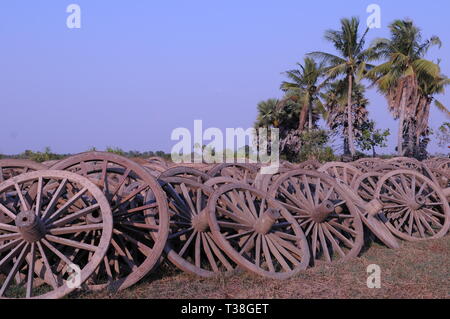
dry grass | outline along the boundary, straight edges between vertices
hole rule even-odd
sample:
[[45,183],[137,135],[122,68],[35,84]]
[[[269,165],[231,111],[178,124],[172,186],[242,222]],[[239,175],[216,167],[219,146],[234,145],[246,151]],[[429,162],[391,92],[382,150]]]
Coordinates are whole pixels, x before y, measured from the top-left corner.
[[[192,298],[254,298],[258,299],[285,298],[396,298],[450,298],[450,235],[440,240],[412,243],[404,243],[400,250],[392,250],[374,243],[362,256],[344,264],[320,265],[303,272],[287,281],[279,281],[269,280],[244,273],[234,275],[230,277],[220,277],[212,279],[200,279],[177,271],[169,266],[165,266],[145,281],[125,291],[113,294],[106,292],[92,293],[84,292],[71,296],[75,298],[137,298],[142,299],[151,298],[177,299]],[[366,284],[367,276],[366,268],[371,264],[378,264],[382,270],[382,289],[369,289]]]

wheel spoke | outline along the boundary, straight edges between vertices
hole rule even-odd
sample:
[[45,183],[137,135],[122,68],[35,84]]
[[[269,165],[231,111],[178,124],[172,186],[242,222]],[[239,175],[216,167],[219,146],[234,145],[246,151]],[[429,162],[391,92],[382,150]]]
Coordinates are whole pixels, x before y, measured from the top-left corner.
[[30,255],[30,259],[27,279],[26,292],[26,298],[31,298],[32,296],[33,283],[34,275],[35,260],[36,258],[35,254],[36,252],[36,245],[37,244],[33,243],[31,245],[31,249],[29,255]]
[[50,221],[54,220],[56,219],[71,206],[83,195],[89,190],[86,188],[84,188],[72,197],[62,206],[53,214],[47,219]]
[[266,236],[261,236],[262,240],[262,244],[264,255],[265,260],[270,272],[275,272],[275,269],[272,260],[267,243],[265,237]]
[[205,234],[201,233],[200,232],[201,238],[201,239],[205,253],[210,264],[214,272],[219,272],[219,269],[212,253],[207,241],[205,237]]
[[292,271],[292,270],[283,257],[275,246],[272,242],[269,237],[264,237],[267,243],[269,250],[281,266],[286,272],[288,272]]
[[42,216],[42,219],[45,220],[47,219],[49,214],[52,212],[55,207],[57,203],[59,198],[62,194],[68,181],[68,180],[66,177],[61,183],[58,188],[53,195],[53,196],[50,202],[47,207]]
[[10,285],[12,280],[16,274],[23,263],[25,259],[30,244],[27,243],[23,248],[20,253],[19,257],[18,257],[3,284],[0,290],[0,297],[3,296],[6,291]]
[[4,213],[6,215],[12,219],[15,220],[17,215],[12,212],[6,207],[2,204],[0,202],[0,212]]
[[70,223],[82,217],[84,217],[90,213],[100,208],[100,204],[95,204],[91,206],[90,206],[71,214],[64,217],[56,221],[52,219],[47,220],[47,224],[50,224],[50,227],[60,227]]

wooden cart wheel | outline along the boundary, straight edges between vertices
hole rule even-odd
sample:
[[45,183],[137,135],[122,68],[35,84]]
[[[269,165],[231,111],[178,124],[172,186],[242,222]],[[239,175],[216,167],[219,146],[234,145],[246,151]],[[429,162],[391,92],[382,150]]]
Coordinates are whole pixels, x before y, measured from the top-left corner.
[[142,163],[144,164],[140,164],[154,177],[157,178],[164,172],[168,169],[167,167],[154,163]]
[[211,168],[207,173],[212,177],[216,177],[220,176],[233,178],[237,181],[245,182],[250,184],[254,182],[253,181],[258,171],[257,167],[255,165],[242,163],[221,163],[223,164],[218,164]]
[[56,164],[59,160],[48,160],[50,161],[46,161],[42,162],[42,166],[43,165],[48,168],[50,168]]
[[354,192],[365,202],[369,202],[373,200],[376,189],[378,182],[385,174],[377,171],[372,171],[374,172],[369,172],[361,175],[356,179],[352,183],[351,187]]
[[99,152],[89,152],[73,156],[59,162],[54,168],[75,172],[88,178],[102,189],[112,207],[114,223],[113,235],[110,248],[99,268],[88,282],[90,289],[95,290],[106,288],[113,290],[121,290],[129,287],[137,282],[153,269],[159,260],[166,244],[169,228],[169,217],[166,197],[156,179],[151,176],[146,169],[131,160],[115,154]]
[[353,199],[341,186],[328,175],[314,171],[296,170],[280,176],[271,187],[269,191],[269,196],[279,201],[295,218],[305,232],[311,247],[313,262],[325,261],[329,262],[341,260],[345,261],[358,255],[362,247],[364,239],[363,227],[360,216]]
[[396,166],[392,164],[383,163],[381,164],[376,166],[370,171],[375,172],[386,173],[400,169]]
[[[35,161],[16,159],[4,159],[0,161],[0,183],[13,177],[24,173],[42,170],[47,169],[47,167],[39,163],[33,162]],[[10,218],[4,214],[0,212],[0,223],[7,223],[12,222]],[[2,196],[5,197],[5,195]]]
[[209,220],[212,233],[217,243],[238,265],[249,271],[268,278],[284,280],[307,268],[310,258],[309,248],[305,235],[298,224],[290,213],[274,200],[267,198],[266,194],[246,184],[226,184],[215,191],[208,202]]
[[446,170],[435,168],[430,168],[430,170],[434,177],[438,185],[444,190],[450,188],[450,170]]
[[223,251],[215,242],[210,231],[209,227],[206,207],[210,196],[213,192],[213,189],[194,180],[180,177],[166,177],[162,182],[163,188],[167,195],[170,215],[170,230],[169,239],[166,246],[166,252],[170,261],[180,269],[186,272],[203,277],[210,277],[215,276],[219,273],[228,272],[232,271],[236,265]]
[[319,169],[322,165],[319,161],[315,160],[310,160],[303,162],[299,164],[294,168],[296,169],[315,170]]
[[405,240],[412,241],[417,241],[442,237],[447,233],[450,226],[450,210],[448,202],[441,188],[429,179],[421,174],[411,170],[399,170],[388,173],[379,181],[375,194],[375,198],[379,200],[383,206],[383,212],[387,219],[386,224],[393,234]]
[[[44,170],[20,175],[0,184],[0,210],[13,220],[8,224],[0,223],[0,270],[7,276],[0,280],[0,297],[7,298],[61,298],[77,288],[76,283],[81,284],[89,278],[104,258],[110,243],[113,225],[111,209],[106,198],[98,187],[85,178],[73,173],[61,171]],[[89,220],[89,215],[98,216],[97,220]],[[77,266],[79,270],[75,277],[71,277]],[[17,280],[18,275],[23,280]]]
[[151,157],[146,160],[148,163],[152,164],[156,164],[160,166],[167,168],[165,169],[169,168],[169,166],[168,162],[164,159],[160,157],[158,157],[154,156],[156,157]]
[[215,177],[208,179],[209,180],[205,182],[204,185],[213,189],[214,190],[215,190],[226,184],[236,183],[236,180],[230,177],[226,177],[218,176],[220,177]]
[[436,166],[437,169],[444,170],[449,170],[450,168],[450,159],[448,158],[443,158],[439,160]]
[[334,178],[337,182],[347,186],[351,186],[352,184],[362,173],[360,170],[350,164],[337,162],[329,162],[320,167],[317,171],[325,173]]
[[378,158],[362,158],[352,163],[353,167],[354,166],[363,172],[369,172],[375,170],[373,169],[383,163],[383,160],[382,160]]
[[393,165],[398,167],[398,169],[405,169],[422,170],[422,163],[417,160],[413,158],[403,157],[397,157],[389,160],[385,163]]
[[28,160],[12,159],[2,159],[0,162],[0,183],[10,178],[24,173],[48,169],[45,165]]
[[178,167],[173,167],[167,170],[160,175],[159,178],[162,179],[169,177],[180,177],[193,179],[201,183],[206,182],[210,177],[208,174],[194,168],[182,166],[176,166]]
[[283,174],[291,171],[294,169],[280,168],[276,174],[263,174],[259,173],[257,174],[253,185],[255,188],[264,192],[267,192],[274,181],[282,175]]
[[354,198],[354,202],[361,216],[361,219],[364,225],[381,241],[388,247],[392,249],[396,249],[400,248],[400,245],[396,238],[386,226],[384,222],[385,218],[382,214],[381,210],[369,213],[369,210],[376,209],[379,209],[375,207],[371,207],[371,202],[374,198],[376,189],[379,181],[386,173],[376,172],[372,171],[364,174],[358,177],[353,183],[350,190],[347,191],[351,195],[352,190],[357,197]]

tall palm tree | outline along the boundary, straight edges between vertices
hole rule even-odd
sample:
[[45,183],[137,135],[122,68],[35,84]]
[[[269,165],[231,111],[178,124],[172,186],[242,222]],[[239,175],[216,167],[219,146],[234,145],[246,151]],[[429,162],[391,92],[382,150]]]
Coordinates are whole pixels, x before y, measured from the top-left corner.
[[[318,95],[324,83],[319,83],[324,71],[324,67],[323,63],[317,63],[313,58],[305,58],[303,64],[297,63],[298,69],[294,69],[286,72],[287,77],[291,80],[291,82],[285,81],[281,83],[281,89],[285,92],[294,92],[297,99],[297,102],[302,104],[301,110],[299,116],[298,129],[298,133],[301,134],[305,127],[307,116],[308,118],[308,131],[313,130],[314,118],[313,111],[314,105],[318,103],[319,99]],[[293,96],[291,95],[286,96],[291,100],[293,100]]]
[[[348,91],[348,82],[344,80],[339,80],[329,84],[327,91],[321,94],[322,100],[324,100],[324,107],[326,112],[324,118],[328,127],[331,129],[334,134],[343,136],[344,140],[344,153],[346,154],[350,153],[350,147],[348,137],[349,133],[348,132],[349,129],[347,111]],[[361,137],[362,135],[363,126],[368,122],[368,115],[367,106],[369,102],[365,96],[365,87],[360,84],[353,85],[352,100],[352,124],[353,136],[357,139]]]
[[277,108],[279,101],[278,99],[269,99],[258,103],[257,108],[258,113],[256,122],[255,123],[255,128],[266,127],[266,128],[273,127],[278,127],[282,115],[279,109]]
[[[433,99],[433,95],[443,92],[445,86],[449,84],[448,79],[441,74],[439,65],[424,58],[431,47],[436,46],[441,46],[441,40],[435,36],[423,41],[421,31],[411,20],[396,20],[390,24],[391,39],[379,39],[374,42],[373,48],[379,58],[383,58],[387,61],[369,71],[367,76],[387,98],[390,110],[395,119],[399,119],[398,143],[397,150],[400,156],[413,156],[416,152],[415,148],[421,135],[428,129],[429,109]],[[439,101],[435,101],[435,105],[441,110],[449,114],[448,110]]]
[[308,55],[320,59],[328,65],[325,71],[326,76],[330,80],[340,77],[344,77],[348,84],[348,91],[346,105],[347,111],[348,133],[349,151],[353,157],[356,153],[355,144],[354,140],[352,108],[353,104],[352,99],[353,86],[362,78],[367,69],[372,67],[368,62],[375,58],[372,48],[365,49],[366,38],[369,28],[366,29],[364,33],[360,34],[360,21],[356,16],[349,19],[345,18],[341,20],[341,30],[328,30],[325,34],[325,39],[333,44],[339,55],[322,52],[313,52]]

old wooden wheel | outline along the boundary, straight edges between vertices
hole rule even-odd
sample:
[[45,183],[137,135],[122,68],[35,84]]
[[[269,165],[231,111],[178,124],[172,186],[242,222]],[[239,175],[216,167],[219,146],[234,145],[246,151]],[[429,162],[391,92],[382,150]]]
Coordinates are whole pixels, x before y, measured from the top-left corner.
[[413,158],[403,157],[397,157],[391,159],[386,162],[388,164],[394,165],[400,169],[409,169],[418,170],[418,171],[422,170],[422,163],[417,160]]
[[433,174],[435,180],[442,189],[445,190],[449,188],[450,188],[450,170],[441,169],[435,168],[430,168],[431,174]]
[[385,174],[380,172],[373,171],[364,174],[360,176],[352,183],[351,188],[347,191],[351,195],[352,190],[356,196],[354,200],[355,205],[360,213],[362,222],[370,231],[373,234],[389,248],[396,249],[400,247],[400,246],[397,240],[386,226],[384,222],[385,217],[382,213],[380,206],[376,205],[372,202],[374,198],[377,186],[379,181]]
[[378,182],[385,174],[381,172],[372,171],[361,175],[356,179],[352,183],[351,188],[362,200],[366,202],[370,202],[374,197],[376,189]]
[[170,168],[162,173],[158,178],[163,179],[169,177],[180,177],[193,179],[201,183],[206,182],[210,177],[208,174],[194,168],[190,167],[181,166],[178,166]]
[[206,209],[209,197],[213,193],[213,189],[194,180],[180,177],[166,177],[162,182],[167,195],[170,215],[170,231],[169,238],[166,248],[166,253],[170,261],[183,271],[196,275],[204,277],[210,277],[222,272],[228,272],[233,270],[236,264],[223,251],[215,242],[209,229],[208,218]]
[[352,163],[353,167],[354,166],[363,172],[368,172],[373,171],[374,168],[379,165],[383,163],[383,160],[382,160],[378,158],[362,158]]
[[[77,288],[77,281],[80,285],[89,278],[104,258],[110,243],[113,225],[111,210],[106,198],[98,187],[84,177],[69,172],[45,170],[19,175],[0,184],[0,210],[11,218],[11,223],[0,223],[0,269],[5,275],[0,281],[0,297],[13,298],[61,298]],[[71,272],[79,270],[73,279]],[[95,221],[88,216],[96,216]]]
[[10,178],[24,173],[41,170],[48,169],[45,165],[28,160],[14,159],[2,159],[0,162],[0,183]]
[[145,169],[137,163],[115,154],[98,152],[89,152],[73,156],[59,162],[54,168],[75,172],[88,178],[102,189],[112,208],[114,224],[113,235],[110,248],[100,266],[88,282],[90,288],[95,290],[105,288],[116,290],[124,289],[136,283],[152,270],[159,260],[167,240],[169,228],[169,217],[166,196],[155,178]]
[[441,188],[428,178],[417,172],[410,170],[398,170],[386,174],[379,182],[375,194],[375,198],[379,200],[383,206],[383,212],[387,219],[387,226],[393,234],[405,240],[413,241],[417,241],[434,238],[439,238],[443,236],[447,233],[450,226],[450,208],[446,197]]
[[253,183],[255,177],[258,171],[258,169],[255,165],[243,163],[221,163],[223,164],[218,164],[211,168],[207,173],[212,177],[216,177],[221,176],[226,177],[230,177],[238,181],[245,182],[250,184]]
[[308,160],[306,161],[301,163],[297,165],[296,166],[294,169],[298,169],[313,170],[319,169],[322,165],[319,161],[315,160]]
[[305,235],[291,214],[274,200],[267,198],[266,194],[246,184],[236,183],[224,185],[214,192],[208,203],[209,220],[212,233],[218,244],[237,264],[249,271],[265,277],[282,280],[288,278],[302,270],[306,269],[309,263],[310,255]]
[[[42,170],[47,169],[47,167],[39,163],[33,162],[35,161],[16,159],[4,159],[0,161],[0,183],[11,178],[19,175],[24,173]],[[0,212],[0,223],[8,223],[12,220],[8,216]]]
[[352,165],[345,163],[333,162],[324,164],[321,168],[317,171],[325,173],[334,178],[337,182],[347,186],[351,186],[352,184],[362,173],[361,171]]
[[362,247],[364,238],[363,227],[359,213],[354,203],[354,199],[335,181],[325,174],[313,171],[297,170],[281,175],[269,189],[269,196],[277,200],[292,214],[304,231],[310,244],[313,261],[324,261],[329,262],[341,260],[345,261],[358,255]]

